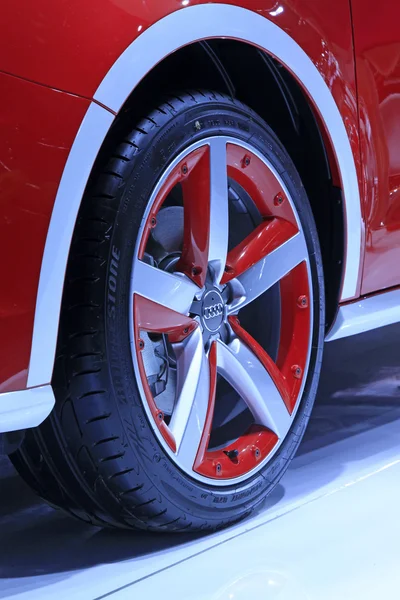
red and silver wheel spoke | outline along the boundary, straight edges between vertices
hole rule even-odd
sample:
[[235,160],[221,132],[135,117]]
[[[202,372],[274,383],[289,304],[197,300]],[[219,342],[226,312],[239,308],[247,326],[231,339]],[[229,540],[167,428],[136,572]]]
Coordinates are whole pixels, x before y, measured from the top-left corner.
[[[255,148],[227,137],[215,136],[197,142],[176,157],[155,189],[143,222],[133,265],[131,283],[133,323],[131,345],[136,357],[134,363],[147,413],[163,446],[179,467],[190,476],[204,481],[227,485],[242,480],[272,456],[289,432],[299,404],[308,370],[313,317],[312,285],[307,245],[298,215],[281,176]],[[271,336],[278,340],[274,349],[264,349],[264,330],[258,334],[259,305],[241,311],[279,282],[279,291],[265,296],[266,320],[280,329]],[[244,407],[221,379],[226,380],[246,404],[253,418],[247,414],[243,422],[226,427]],[[230,209],[233,229],[229,238],[229,213]],[[241,221],[243,206],[247,208],[248,216]],[[239,243],[228,252],[228,246],[241,239]],[[241,203],[232,203],[236,192]],[[249,330],[242,329],[238,316]],[[255,212],[247,206],[250,198]]]
[[209,240],[208,261],[214,273],[215,283],[220,283],[225,268],[228,246],[229,224],[228,189],[227,176],[226,151],[226,143],[224,139],[216,137],[210,142],[210,170],[211,174],[210,205],[210,231]]
[[252,413],[256,423],[269,429],[275,433],[280,440],[286,435],[291,423],[291,417],[277,388],[272,378],[264,366],[250,349],[240,340],[236,338],[229,344],[217,341],[217,360],[218,372],[224,377],[243,399]]
[[166,272],[156,268],[136,258],[133,268],[131,283],[131,289],[133,293],[148,299],[169,309],[182,314],[188,314],[194,295],[198,290],[197,286],[189,279],[184,275],[177,275]]
[[216,137],[210,139],[205,153],[201,157],[182,183],[185,217],[183,249],[179,267],[201,287],[204,285],[208,266],[212,269],[215,283],[220,283],[225,268],[228,245],[229,221],[228,192],[226,154],[226,141],[222,138]]
[[284,277],[297,266],[301,263],[306,260],[308,256],[306,244],[303,234],[299,232],[238,276],[237,279],[244,291],[239,297],[232,302],[228,309],[229,314],[236,312],[240,309],[253,301],[269,289]]
[[176,454],[180,464],[189,471],[192,470],[196,455],[202,438],[207,416],[210,399],[210,369],[208,359],[205,353],[203,339],[199,327],[185,340],[178,344],[174,344],[174,349],[177,360],[177,379],[176,402],[169,427],[174,437],[176,444]]
[[290,240],[298,231],[297,227],[289,222],[275,217],[267,219],[261,223],[258,227],[239,244],[229,252],[227,259],[226,272],[223,279],[223,284],[240,275],[260,260],[278,248],[283,244]]

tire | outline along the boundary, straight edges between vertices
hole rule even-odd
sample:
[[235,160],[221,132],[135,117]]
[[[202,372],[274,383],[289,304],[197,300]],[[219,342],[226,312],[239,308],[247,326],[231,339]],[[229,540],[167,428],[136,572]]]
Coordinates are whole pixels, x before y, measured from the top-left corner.
[[[53,381],[57,405],[48,419],[38,428],[28,431],[22,447],[10,457],[23,478],[48,502],[94,525],[169,531],[209,531],[219,529],[250,515],[276,486],[297,449],[310,416],[318,384],[322,355],[324,327],[324,291],[321,254],[314,220],[306,194],[292,161],[270,128],[262,119],[242,103],[215,92],[191,91],[169,99],[134,126],[126,119],[119,124],[125,136],[116,144],[104,169],[93,178],[83,199],[74,234],[66,276]],[[137,279],[137,261],[154,269],[154,258],[137,248],[142,236],[156,248],[149,199],[155,197],[157,184],[173,163],[184,174],[186,167],[178,157],[189,148],[199,148],[213,156],[215,140],[222,136],[231,141],[230,152],[243,151],[242,162],[228,168],[228,175],[236,168],[239,180],[251,159],[250,169],[261,164],[270,185],[286,191],[275,196],[268,219],[255,209],[246,190],[250,175],[240,188],[243,197],[232,222],[238,223],[236,243],[243,243],[245,222],[261,228],[272,223],[298,227],[304,250],[304,260],[270,290],[257,297],[244,319],[259,340],[247,337],[235,315],[226,316],[238,299],[207,305],[203,295],[200,314],[190,308],[190,324],[189,338],[180,339],[175,326],[165,334],[146,333],[144,344],[153,352],[152,344],[185,343],[195,335],[208,350],[209,372],[201,362],[200,374],[210,373],[208,392],[215,402],[212,419],[219,417],[218,425],[211,424],[207,435],[223,436],[228,423],[229,435],[247,419],[255,421],[228,446],[207,448],[197,472],[181,467],[190,457],[173,448],[168,437],[180,397],[165,413],[146,401],[150,378],[143,374],[144,353],[138,314],[140,291],[133,296],[131,287]],[[234,334],[243,353],[253,347],[257,368],[271,355],[280,368],[275,384],[287,385],[285,401],[292,404],[282,418],[282,434],[263,424],[257,426],[257,407],[245,405],[227,375],[225,402],[235,394],[237,410],[232,420],[218,414],[220,396],[211,393],[217,354],[228,346]],[[215,276],[222,261],[206,262],[206,273],[190,264],[190,253],[184,240],[180,255],[171,260],[185,285],[206,286],[205,277]],[[175,349],[162,357],[154,351],[170,379],[181,363]],[[289,364],[294,351],[285,337],[295,328],[303,366]],[[190,205],[192,229],[208,209],[198,210],[200,199]],[[234,295],[231,270],[239,273],[237,266],[226,266],[220,281],[231,278],[224,288]],[[180,214],[180,199],[164,201],[163,208],[174,208],[168,214]],[[208,323],[220,319],[221,309],[225,316],[215,334],[205,333]],[[236,196],[236,180],[229,180],[229,211]],[[181,218],[163,231],[173,237],[183,224]],[[158,373],[152,390],[168,389]],[[214,233],[208,233],[210,241],[205,259],[210,259]],[[194,194],[206,180],[198,174]],[[212,140],[205,151],[202,140]],[[186,158],[189,166],[196,149]],[[185,195],[185,181],[179,189]],[[157,284],[151,293],[160,293]],[[240,451],[231,450],[237,442]]]

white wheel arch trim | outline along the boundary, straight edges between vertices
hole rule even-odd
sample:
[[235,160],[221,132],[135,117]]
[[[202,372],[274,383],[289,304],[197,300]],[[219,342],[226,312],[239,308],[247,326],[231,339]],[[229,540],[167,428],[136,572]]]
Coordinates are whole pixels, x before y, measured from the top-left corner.
[[[346,236],[347,249],[341,300],[352,298],[356,295],[361,256],[362,221],[357,176],[351,147],[341,115],[328,87],[312,61],[297,43],[277,25],[256,13],[239,7],[221,4],[204,4],[178,10],[157,22],[149,28],[127,47],[108,72],[95,93],[94,100],[117,113],[126,99],[150,70],[168,55],[182,47],[198,40],[216,37],[231,38],[253,44],[273,55],[293,73],[313,99],[329,133],[336,153],[345,198]],[[77,215],[88,178],[101,145],[114,119],[113,113],[92,102],[85,116],[70,152],[57,193],[48,232],[39,281],[28,381],[29,388],[50,382],[53,369],[65,272],[72,237]]]
[[32,388],[19,391],[7,392],[0,394],[0,434],[7,432],[21,430],[35,427],[42,423],[50,413],[55,403],[54,394],[51,385],[45,385],[40,387]]

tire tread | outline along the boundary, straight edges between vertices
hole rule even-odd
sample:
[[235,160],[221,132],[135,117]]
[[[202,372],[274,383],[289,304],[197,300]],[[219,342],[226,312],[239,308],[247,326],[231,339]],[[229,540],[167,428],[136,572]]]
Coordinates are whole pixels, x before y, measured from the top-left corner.
[[[263,123],[259,117],[239,101],[224,94],[205,90],[189,90],[169,97],[136,124],[115,146],[106,165],[90,182],[76,224],[66,276],[60,329],[53,380],[57,404],[51,416],[39,427],[28,432],[21,449],[11,456],[16,468],[41,497],[87,523],[102,527],[119,527],[180,532],[189,531],[216,531],[249,515],[257,508],[258,502],[252,505],[238,517],[198,518],[170,503],[163,507],[159,493],[147,474],[137,465],[126,462],[126,441],[116,434],[109,435],[105,430],[105,423],[112,424],[117,415],[107,408],[108,391],[102,376],[108,369],[102,349],[105,332],[98,319],[100,303],[86,300],[101,284],[107,261],[107,250],[104,235],[107,229],[112,229],[119,190],[131,171],[137,157],[147,145],[150,131],[161,128],[181,111],[202,104],[221,102],[226,106],[245,110],[252,120]],[[275,136],[273,136],[284,155],[284,150]],[[292,456],[297,446],[294,442]],[[321,367],[318,359],[316,369]]]

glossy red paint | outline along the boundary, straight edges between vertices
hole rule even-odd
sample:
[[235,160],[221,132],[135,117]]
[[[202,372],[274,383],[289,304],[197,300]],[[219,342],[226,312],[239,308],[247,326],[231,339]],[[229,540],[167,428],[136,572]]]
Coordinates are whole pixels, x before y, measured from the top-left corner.
[[[263,161],[254,154],[249,152],[245,152],[242,147],[234,144],[227,144],[227,154],[228,176],[238,182],[252,199],[257,207],[262,217],[267,218],[274,216],[291,224],[297,229],[295,216],[278,180],[270,169],[268,169]],[[249,162],[247,166],[244,161],[245,157]]]
[[[271,170],[267,168],[264,162],[254,154],[235,144],[227,144],[227,171],[229,176],[240,184],[254,201],[261,214],[266,220],[249,236],[229,253],[222,283],[226,283],[250,267],[262,257],[271,252],[295,234],[298,230],[295,215],[277,179]],[[170,190],[180,177],[182,188],[184,212],[184,237],[182,255],[177,267],[201,287],[204,285],[207,271],[210,222],[210,154],[208,145],[194,151],[179,163],[161,191],[160,198],[166,198],[165,190]],[[157,198],[155,205],[161,206]]]
[[168,335],[171,343],[175,343],[183,341],[197,326],[197,322],[192,319],[145,298],[139,295],[135,295],[134,303],[135,313],[136,340],[139,342],[140,336],[140,329],[149,332],[162,333]]
[[237,246],[229,252],[227,259],[226,272],[221,283],[225,283],[231,279],[237,277],[261,259],[266,256],[291,238],[297,232],[297,228],[287,221],[273,217],[263,222],[248,236]]
[[366,234],[366,249],[362,287],[363,294],[400,284],[400,272],[398,268],[400,257],[400,160],[399,141],[400,129],[399,125],[400,105],[400,39],[398,25],[400,14],[400,6],[390,0],[383,0],[378,3],[367,0],[352,0],[357,73],[360,113],[360,125],[363,166],[363,193],[365,204]]
[[[198,165],[200,173],[204,168],[205,177],[209,178],[207,166],[201,159],[205,153],[208,153],[208,147],[204,146],[192,152],[176,165],[158,192],[150,211],[144,229],[138,252],[139,259],[142,259],[144,254],[151,230],[156,225],[158,212],[169,194],[177,184],[182,184],[186,199],[188,209],[186,217],[188,239],[186,239],[186,247],[190,249],[190,239],[191,224],[193,219],[193,228],[196,223],[194,214],[190,215],[191,199],[193,190],[193,198],[198,199],[198,191],[194,189],[190,182],[193,174],[194,181],[198,180],[198,174],[194,173],[194,170]],[[204,239],[199,241],[195,244],[195,248],[192,252],[197,256],[204,252],[206,244],[208,247],[208,240]],[[191,268],[196,262],[193,257],[186,257],[187,269],[192,277]],[[205,194],[205,198],[209,197],[209,188],[205,189],[201,180],[200,185]],[[193,206],[193,212],[197,208]],[[197,237],[195,233],[195,242]]]
[[277,366],[268,354],[248,332],[240,326],[240,322],[238,318],[234,316],[229,317],[229,322],[235,334],[250,348],[260,361],[269,374],[278,390],[288,410],[290,410],[292,403],[290,396],[291,390],[289,384],[292,382],[287,382],[280,371]]
[[[290,390],[289,411],[292,412],[297,401],[302,383],[302,376],[294,377],[294,367],[299,368],[303,374],[307,365],[310,336],[311,318],[309,297],[310,293],[306,263],[301,263],[280,281],[281,299],[281,329],[279,350],[276,364]],[[302,296],[307,299],[306,306],[301,302]]]
[[[208,408],[204,428],[193,467],[193,470],[199,473],[204,473],[204,466],[206,462],[206,457],[212,428],[212,424],[214,413],[217,380],[217,346],[216,342],[213,342],[210,349],[208,357],[210,370],[210,390]],[[213,470],[215,475],[215,467]]]
[[184,237],[181,257],[177,265],[177,269],[182,271],[198,285],[202,288],[205,283],[207,272],[209,243],[211,198],[210,197],[211,182],[210,175],[210,151],[207,145],[190,154],[180,165],[180,170],[184,177],[182,181],[182,189],[184,213]]
[[181,184],[184,210],[184,237],[181,257],[175,268],[184,273],[197,284],[200,288],[204,285],[207,272],[210,222],[210,154],[208,145],[204,145],[192,152],[179,162],[172,171],[158,193],[146,222],[138,253],[139,258],[143,257],[151,229],[155,226],[158,212],[168,195],[177,184]]
[[[62,90],[66,90],[86,97],[92,97],[104,76],[122,52],[144,31],[155,22],[177,10],[184,10],[181,0],[145,0],[139,3],[133,3],[128,0],[89,0],[83,4],[77,0],[69,0],[61,4],[45,0],[38,0],[21,8],[17,5],[3,17],[3,35],[0,41],[0,69]],[[361,183],[361,174],[358,133],[357,109],[350,12],[348,0],[338,0],[335,4],[335,19],[332,19],[331,5],[313,0],[226,0],[227,4],[237,5],[254,11],[277,24],[299,44],[311,58],[330,88],[342,114],[351,142]],[[335,152],[328,135],[323,130],[333,174],[338,175],[335,163]],[[191,0],[186,6],[201,4],[202,0]]]
[[175,438],[165,422],[163,413],[157,408],[147,379],[142,356],[138,353],[138,367],[145,395],[151,414],[156,425],[165,441],[174,453],[176,450],[176,445]]
[[298,230],[296,219],[290,203],[286,197],[277,178],[264,162],[253,153],[249,151],[245,151],[240,146],[233,144],[227,144],[227,164],[228,176],[240,184],[254,202],[264,220],[256,229],[239,244],[228,253],[225,273],[221,283],[225,283],[238,276],[268,254],[290,239]]
[[[0,69],[56,88],[91,97],[105,74],[127,46],[153,23],[172,12],[185,9],[181,0],[144,0],[138,3],[127,0],[88,0],[84,3],[74,0],[57,3],[47,0],[38,0],[34,3],[13,3],[2,17],[3,33],[0,43]],[[353,102],[349,99],[348,94],[355,98],[354,73],[351,51],[352,46],[350,12],[347,0],[336,0],[335,5],[335,19],[332,19],[332,8],[328,3],[311,0],[227,0],[226,4],[237,5],[254,11],[275,22],[301,45],[313,60],[338,99],[338,103],[342,106],[347,102],[353,109]],[[190,0],[185,6],[201,4],[202,0]],[[343,86],[348,86],[348,93],[343,95]]]
[[[204,476],[214,479],[232,479],[245,474],[255,468],[260,461],[267,457],[278,441],[276,434],[266,428],[256,425],[252,425],[246,433],[237,440],[222,450],[209,451],[205,453],[203,461],[193,470]],[[234,450],[237,454],[237,458],[229,458],[229,453]]]
[[[282,325],[278,358],[276,363],[248,332],[240,326],[239,319],[235,316],[229,317],[229,322],[234,332],[252,351],[264,366],[277,388],[290,414],[293,412],[299,399],[304,374],[307,364],[310,339],[310,293],[306,263],[302,263],[290,272],[281,282]],[[214,479],[222,478],[227,479],[238,477],[253,469],[259,461],[264,459],[278,442],[278,438],[272,431],[256,425],[227,447],[216,450],[208,450],[215,401],[217,348],[215,342],[210,352],[211,391],[206,423],[193,469],[198,473]],[[295,234],[297,229],[290,221],[271,217],[269,221],[260,225],[253,234],[232,250],[228,256],[228,278],[239,275],[252,265],[254,256],[264,256]],[[263,165],[263,170],[258,170],[256,174],[262,176],[268,173],[267,181],[272,185],[272,173]],[[288,218],[295,218],[290,205],[287,201],[286,214]],[[275,210],[279,210],[281,200],[275,206]],[[233,458],[229,456],[230,451],[236,451]],[[261,202],[258,207],[266,207],[265,202]],[[250,166],[249,159],[245,165]],[[272,204],[274,196],[270,196]],[[265,189],[261,184],[259,188]]]
[[[228,175],[238,181],[252,198],[263,217],[270,220],[265,222],[238,246],[229,253],[227,261],[228,269],[224,281],[228,280],[254,262],[254,255],[265,256],[296,233],[297,229],[296,219],[291,206],[280,187],[279,181],[265,164],[253,154],[249,154],[246,168],[242,151],[240,147],[228,144]],[[276,383],[287,403],[288,408],[292,413],[301,385],[301,379],[293,381],[292,368],[295,364],[304,372],[307,356],[310,326],[309,288],[306,263],[298,266],[281,281],[282,313],[282,327],[280,347],[277,363],[281,374],[280,378],[263,351],[261,355],[268,371],[268,365],[276,376]],[[238,329],[237,334],[258,353],[261,349],[256,347],[244,331]],[[281,376],[291,388],[289,393],[283,391]],[[299,298],[306,299],[306,303],[299,302]]]
[[[204,476],[214,479],[232,479],[240,476],[250,471],[271,452],[278,440],[276,434],[266,428],[256,425],[251,426],[245,434],[224,448],[216,450],[207,450],[210,438],[214,411],[217,376],[217,345],[214,341],[209,351],[210,377],[210,399],[203,433],[193,467],[194,471]],[[228,456],[231,451],[235,451],[236,457]]]
[[0,190],[0,254],[2,258],[2,275],[0,288],[0,392],[10,391],[23,388],[26,384],[30,352],[36,296],[43,251],[52,209],[57,189],[68,154],[80,124],[89,104],[86,100],[33,84],[5,74],[0,74]]
[[142,331],[162,333],[167,334],[172,343],[181,341],[196,329],[198,323],[190,318],[175,312],[138,295],[134,295],[134,319],[135,335],[138,365],[143,388],[150,411],[155,423],[164,439],[173,452],[177,451],[174,436],[166,424],[162,413],[158,408],[152,394],[145,371],[142,355],[142,351],[145,343],[140,336]]
[[[1,73],[0,117],[3,127],[0,145],[1,176],[8,192],[1,197],[3,219],[0,226],[0,246],[4,255],[16,257],[3,266],[7,289],[0,294],[0,339],[8,339],[7,349],[2,346],[0,354],[0,391],[20,388],[25,382],[41,258],[55,194],[68,153],[88,105],[87,101],[72,94],[90,99],[112,65],[129,44],[155,21],[176,10],[185,10],[179,0],[146,0],[137,4],[127,0],[89,0],[84,3],[72,0],[59,3],[48,0],[38,0],[34,3],[13,3],[3,15],[0,45],[0,70],[29,80],[25,81]],[[359,147],[351,25],[348,0],[337,0],[333,20],[331,5],[313,0],[286,0],[279,3],[275,0],[228,0],[227,3],[253,10],[274,22],[291,36],[309,55],[330,88],[344,119],[360,175]],[[64,94],[29,82],[35,82],[70,93]],[[327,148],[333,162],[335,150]],[[190,0],[190,5],[200,4],[200,0]]]
[[282,310],[280,344],[276,363],[275,364],[265,350],[240,325],[239,321],[235,316],[229,319],[232,328],[236,334],[256,355],[270,375],[281,395],[289,412],[292,413],[299,398],[299,394],[303,379],[302,375],[305,371],[307,364],[310,339],[310,309],[309,302],[310,294],[306,264],[302,263],[290,272],[286,277],[281,280],[281,298]]

